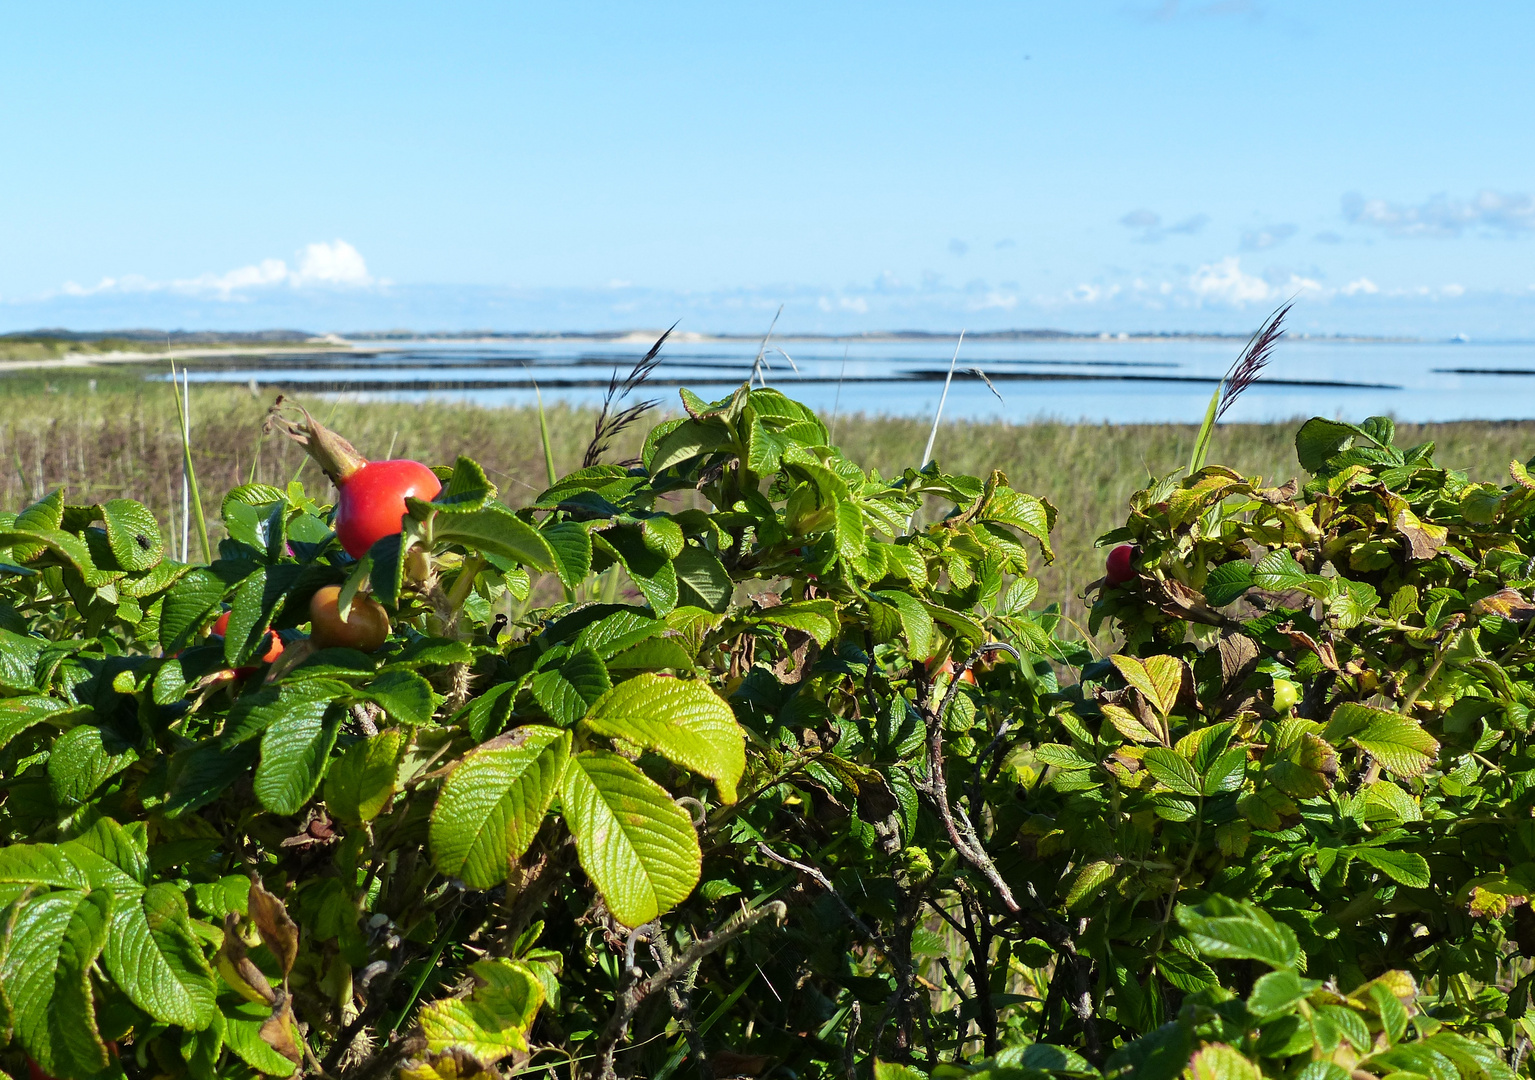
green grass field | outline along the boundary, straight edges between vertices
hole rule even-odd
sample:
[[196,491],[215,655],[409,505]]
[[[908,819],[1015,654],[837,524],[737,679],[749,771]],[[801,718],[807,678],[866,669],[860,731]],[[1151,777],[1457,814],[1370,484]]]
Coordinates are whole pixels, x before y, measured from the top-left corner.
[[[126,496],[144,501],[179,538],[181,450],[170,384],[145,382],[141,368],[12,373],[0,378],[0,507],[16,509],[60,483],[78,503]],[[1061,601],[1074,618],[1083,612],[1078,593],[1101,573],[1101,554],[1093,549],[1094,538],[1121,522],[1128,497],[1152,473],[1165,473],[1186,463],[1196,430],[1193,424],[1080,425],[947,422],[939,434],[934,454],[946,470],[984,475],[990,468],[1001,468],[1015,486],[1048,499],[1060,509],[1054,566],[1038,566],[1042,602]],[[536,412],[447,404],[357,403],[308,400],[316,415],[347,436],[369,458],[406,457],[446,464],[463,452],[482,463],[512,506],[525,502],[545,486]],[[194,460],[209,521],[215,522],[221,493],[251,476],[281,485],[303,466],[303,453],[285,439],[260,440],[260,425],[271,396],[254,397],[246,388],[192,386]],[[1535,422],[1467,422],[1400,427],[1397,440],[1405,445],[1432,438],[1441,463],[1486,481],[1507,482],[1507,464],[1535,455]],[[836,440],[853,459],[889,475],[916,463],[927,435],[926,421],[845,415],[836,422]],[[1296,475],[1292,424],[1234,425],[1219,428],[1209,460],[1277,483]],[[554,407],[548,412],[558,469],[575,469],[591,435],[594,413]],[[634,455],[643,436],[644,424],[617,440],[611,460]],[[302,478],[326,487],[318,472],[308,465]]]

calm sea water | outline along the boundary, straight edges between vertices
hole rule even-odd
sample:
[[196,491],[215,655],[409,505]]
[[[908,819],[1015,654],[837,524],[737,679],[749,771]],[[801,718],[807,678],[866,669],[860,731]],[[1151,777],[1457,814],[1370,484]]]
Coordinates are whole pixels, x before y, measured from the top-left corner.
[[[1318,414],[1354,420],[1381,413],[1408,422],[1535,418],[1535,343],[1376,343],[1297,340],[1280,342],[1263,381],[1247,392],[1226,415],[1232,421],[1281,421]],[[1108,422],[1199,422],[1216,380],[1242,349],[1241,341],[1089,340],[964,343],[943,414],[950,418]],[[648,348],[644,342],[509,340],[492,343],[390,343],[349,355],[326,354],[269,361],[235,360],[192,367],[192,379],[284,385],[398,400],[465,400],[488,406],[532,403],[536,381],[546,402],[596,403],[613,369],[626,371]],[[786,342],[767,354],[766,382],[828,415],[861,413],[931,417],[954,351],[952,342]],[[675,407],[679,381],[710,401],[727,395],[751,370],[759,342],[667,342],[654,384],[641,393]],[[991,387],[969,371],[984,371]]]

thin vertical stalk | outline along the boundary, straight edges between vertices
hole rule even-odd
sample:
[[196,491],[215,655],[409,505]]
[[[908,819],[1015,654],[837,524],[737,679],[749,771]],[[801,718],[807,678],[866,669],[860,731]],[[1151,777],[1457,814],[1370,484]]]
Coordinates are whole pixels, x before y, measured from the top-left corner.
[[202,507],[192,460],[190,433],[190,398],[189,381],[186,370],[182,371],[182,387],[176,388],[176,371],[172,361],[173,391],[180,391],[175,393],[182,441],[183,459],[182,556],[183,563],[189,560],[190,518],[195,514],[203,559],[209,564],[212,560],[212,548]]
[[534,387],[537,400],[537,404],[541,438],[546,468],[548,487],[553,488],[557,481],[557,475],[545,410],[540,391],[535,381]]
[[925,468],[932,458],[932,454],[943,410],[954,372],[958,354],[962,345],[965,330],[961,330],[944,384],[943,390],[937,407],[928,439],[923,454],[919,469]]

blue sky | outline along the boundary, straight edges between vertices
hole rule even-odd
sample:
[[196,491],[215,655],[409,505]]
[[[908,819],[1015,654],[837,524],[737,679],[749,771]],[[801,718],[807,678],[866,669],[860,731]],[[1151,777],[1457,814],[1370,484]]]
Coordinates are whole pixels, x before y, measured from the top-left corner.
[[1535,7],[1520,3],[1307,2],[887,3],[661,4],[29,4],[0,9],[0,329],[69,326],[578,329],[670,324],[696,330],[759,331],[782,302],[787,330],[970,329],[1053,326],[1082,330],[1247,330],[1280,300],[1298,294],[1296,328],[1327,332],[1535,337],[1535,142],[1529,135]]

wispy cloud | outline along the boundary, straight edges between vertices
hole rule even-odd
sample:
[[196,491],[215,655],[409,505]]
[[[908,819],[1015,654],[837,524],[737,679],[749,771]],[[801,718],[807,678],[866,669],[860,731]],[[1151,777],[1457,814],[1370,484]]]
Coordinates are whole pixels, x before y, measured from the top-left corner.
[[1139,231],[1140,235],[1133,238],[1139,243],[1156,243],[1172,235],[1193,235],[1198,233],[1210,222],[1206,214],[1196,214],[1176,223],[1164,226],[1160,215],[1148,209],[1142,208],[1131,211],[1119,219],[1120,224],[1128,228]]
[[1351,223],[1379,229],[1392,236],[1457,237],[1469,231],[1518,235],[1535,231],[1535,201],[1526,193],[1504,193],[1488,189],[1469,199],[1453,199],[1442,192],[1419,204],[1400,204],[1377,198],[1367,198],[1358,192],[1346,194],[1342,200],[1342,215]]
[[382,284],[369,273],[364,258],[355,247],[343,240],[309,243],[297,253],[297,265],[291,268],[285,260],[270,258],[222,273],[207,273],[191,278],[157,281],[138,275],[102,278],[96,285],[84,286],[69,281],[61,288],[62,293],[69,296],[87,296],[105,293],[135,293],[168,292],[186,295],[205,295],[227,300],[238,299],[250,293],[286,286],[291,288],[334,287],[356,288]]
[[953,238],[948,243],[948,251],[959,258],[967,254],[969,250],[969,244],[964,240],[957,238]]
[[1298,227],[1293,224],[1277,224],[1246,231],[1241,235],[1239,250],[1246,252],[1260,251],[1278,246],[1298,232]]

